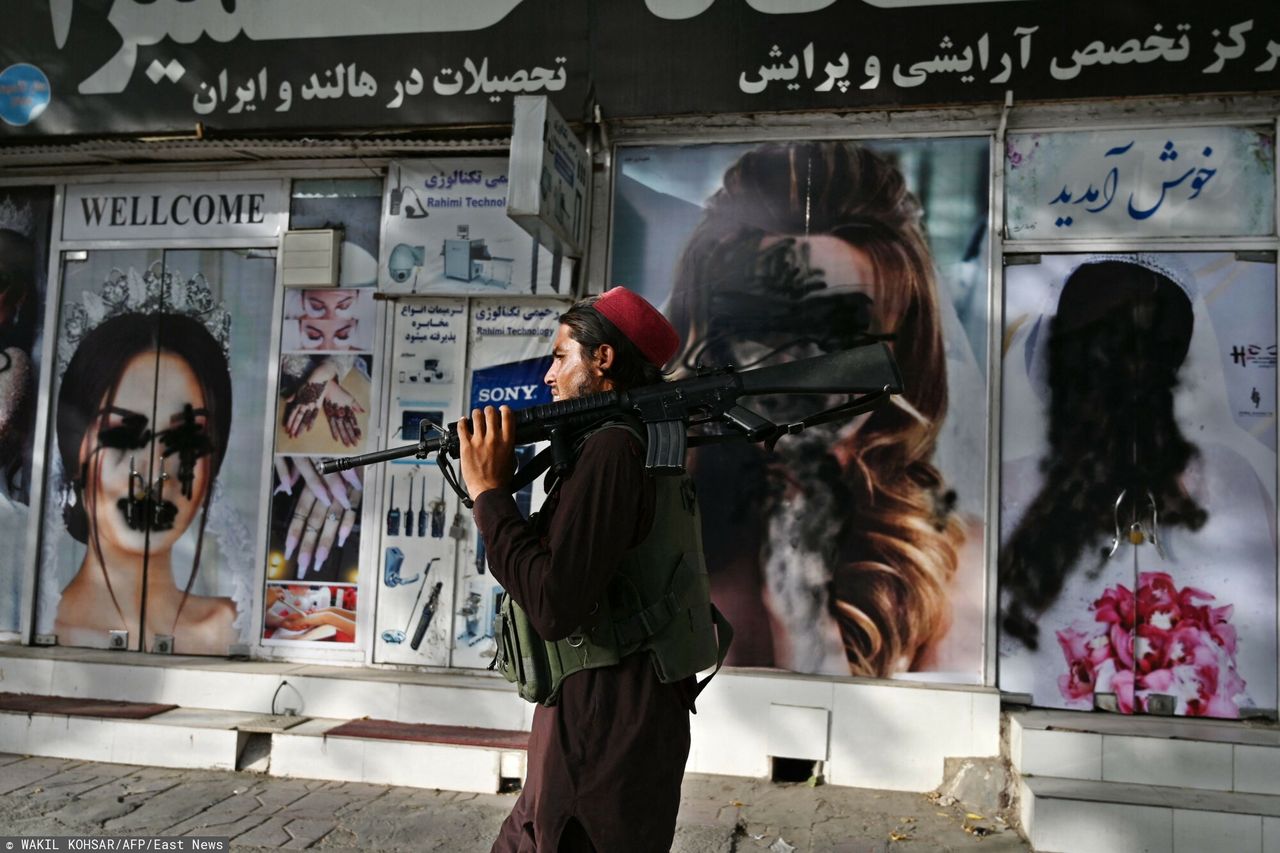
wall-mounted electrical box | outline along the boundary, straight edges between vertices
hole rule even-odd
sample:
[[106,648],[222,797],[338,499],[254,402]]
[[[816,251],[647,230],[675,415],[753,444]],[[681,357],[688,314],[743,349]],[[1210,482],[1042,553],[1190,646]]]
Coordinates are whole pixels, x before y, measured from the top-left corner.
[[341,229],[307,229],[285,231],[281,256],[281,272],[283,286],[304,287],[336,286],[339,279],[340,249],[343,235]]

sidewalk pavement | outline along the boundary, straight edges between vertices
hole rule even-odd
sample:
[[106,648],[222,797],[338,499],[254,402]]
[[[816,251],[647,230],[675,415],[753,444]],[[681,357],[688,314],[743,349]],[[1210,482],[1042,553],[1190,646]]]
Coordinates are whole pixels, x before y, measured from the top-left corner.
[[[232,838],[232,850],[403,851],[485,852],[515,800],[515,794],[482,795],[376,785],[272,777],[246,772],[179,770],[0,754],[0,836],[194,836]],[[1031,850],[1024,840],[993,816],[976,816],[957,805],[945,806],[925,795],[692,774],[686,775],[674,850],[678,853],[913,853],[980,850],[989,853]]]

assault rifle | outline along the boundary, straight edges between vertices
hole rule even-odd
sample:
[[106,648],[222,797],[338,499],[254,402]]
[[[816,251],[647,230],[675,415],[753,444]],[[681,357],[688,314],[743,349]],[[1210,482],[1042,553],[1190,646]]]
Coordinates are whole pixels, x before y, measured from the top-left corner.
[[[566,474],[573,462],[572,437],[603,421],[629,416],[643,423],[647,431],[646,469],[657,474],[683,473],[687,448],[730,440],[762,441],[771,448],[778,439],[821,423],[848,418],[880,407],[904,389],[897,365],[885,343],[876,342],[850,349],[767,367],[739,371],[731,367],[699,371],[694,377],[623,391],[607,391],[514,411],[517,445],[549,441],[551,446],[517,472],[511,491],[524,487],[550,466],[558,477]],[[447,458],[460,456],[455,422],[446,430],[423,419],[418,443],[350,457],[325,459],[319,469],[325,474],[413,455],[424,460],[434,453],[444,476],[468,508],[472,504]],[[778,425],[738,402],[741,398],[765,395],[848,395],[847,401],[794,422]]]

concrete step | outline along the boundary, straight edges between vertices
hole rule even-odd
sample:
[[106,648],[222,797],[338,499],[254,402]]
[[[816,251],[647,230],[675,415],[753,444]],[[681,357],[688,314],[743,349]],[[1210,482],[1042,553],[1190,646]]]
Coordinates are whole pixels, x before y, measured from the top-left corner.
[[524,778],[526,767],[526,750],[515,745],[514,740],[527,741],[527,732],[511,732],[513,742],[501,745],[479,746],[429,740],[431,726],[419,726],[423,733],[413,739],[373,738],[332,735],[332,731],[345,725],[349,721],[328,719],[311,719],[297,726],[271,735],[270,775],[344,781],[482,793],[495,793]]
[[[945,782],[948,759],[991,759],[1001,755],[1000,693],[989,687],[920,681],[810,676],[770,670],[744,669],[721,672],[699,700],[697,715],[692,718],[688,772],[769,778],[775,758],[824,762],[826,782],[842,786],[920,792],[933,790]],[[0,645],[0,690],[87,699],[124,700],[259,714],[290,714],[317,719],[348,720],[375,717],[404,723],[530,731],[534,708],[496,673],[428,670],[347,660],[345,665],[305,661],[236,660],[55,647]],[[337,650],[288,650],[289,654],[335,655]]]
[[527,732],[479,730],[470,738],[459,727],[397,724],[373,738],[342,734],[368,721],[327,718],[290,717],[211,709],[173,708],[140,719],[75,712],[33,710],[0,710],[0,753],[186,769],[255,770],[271,775],[495,794],[525,777]]
[[1280,795],[1280,730],[1274,723],[1159,717],[1139,717],[1100,713],[1042,710],[1010,712],[1009,717],[1010,758],[1015,771],[1022,776],[1051,777],[1084,781],[1173,786],[1208,791]]
[[1035,851],[1042,853],[1280,853],[1280,796],[1199,790],[1177,787],[1045,777],[1024,776],[1019,783],[1019,816],[1023,828]]

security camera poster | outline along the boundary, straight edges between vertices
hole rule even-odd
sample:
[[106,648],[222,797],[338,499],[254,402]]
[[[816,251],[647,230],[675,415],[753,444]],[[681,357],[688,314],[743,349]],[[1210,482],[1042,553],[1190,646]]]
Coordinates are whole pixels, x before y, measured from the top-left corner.
[[[543,380],[551,364],[551,349],[561,314],[572,304],[563,300],[476,299],[471,299],[470,366],[466,411],[506,405],[516,410],[552,402],[550,390]],[[485,541],[471,523],[459,558],[457,590],[454,600],[454,625],[452,666],[463,668],[489,667],[497,648],[493,629],[503,590],[489,570]],[[541,506],[546,495],[541,477],[514,494],[518,508],[526,518]],[[526,465],[546,444],[517,447],[517,465]]]
[[[381,500],[373,517],[380,534],[374,659],[379,662],[449,666],[456,562],[460,543],[471,527],[470,513],[464,510],[455,492],[448,486],[434,455],[422,460],[412,454],[380,466]],[[391,385],[386,418],[387,447],[410,446],[435,435],[463,411],[469,302],[463,298],[403,297],[391,303],[392,319],[391,365],[387,375]]]
[[1276,266],[1239,258],[1233,253],[1044,254],[1036,263],[1006,268],[1001,460],[999,688],[1029,695],[1036,706],[1119,712],[1238,718],[1276,709]]
[[[986,425],[989,139],[959,138],[628,147],[618,150],[610,281],[636,290],[663,309],[680,333],[683,345],[667,368],[680,378],[702,367],[755,368],[881,341],[889,341],[904,378],[906,394],[868,416],[825,424],[782,439],[772,451],[742,442],[692,450],[687,463],[698,487],[713,600],[736,628],[727,663],[803,672],[979,683],[983,676]],[[743,402],[773,422],[788,423],[845,400],[781,396]]]
[[32,445],[37,406],[36,396],[41,368],[42,336],[52,199],[50,187],[12,188],[0,189],[0,537],[10,558],[0,576],[0,635],[21,630],[21,606],[26,597],[27,530],[30,518]]
[[338,228],[342,230],[338,286],[345,288],[376,287],[382,186],[379,178],[355,178],[351,179],[305,179],[292,181],[290,205],[290,229],[317,229]]
[[65,260],[59,310],[44,529],[38,580],[36,632],[56,635],[60,645],[226,656],[233,644],[249,642],[261,518],[267,509],[261,486],[266,459],[263,438],[271,316],[261,306],[271,304],[275,278],[275,258],[231,250],[128,250],[90,250],[84,260]]
[[568,294],[571,280],[571,261],[553,255],[506,215],[508,164],[504,157],[394,161],[388,168],[383,203],[383,239],[378,274],[379,287],[387,293],[439,295],[471,294],[488,296]]

